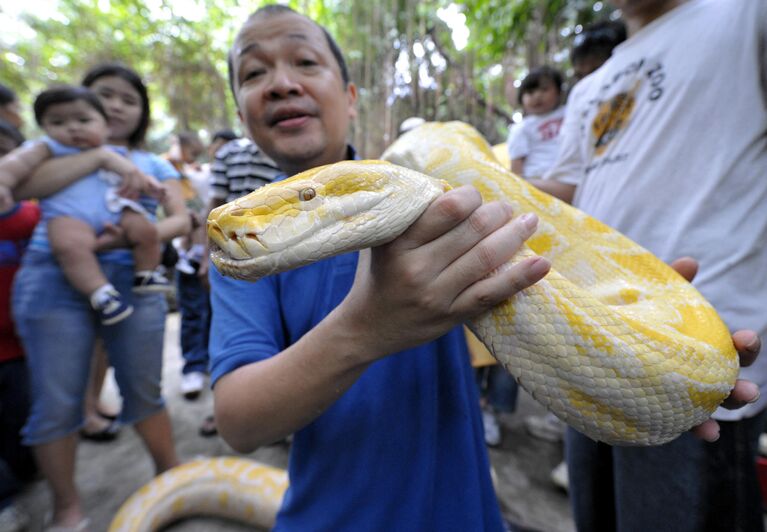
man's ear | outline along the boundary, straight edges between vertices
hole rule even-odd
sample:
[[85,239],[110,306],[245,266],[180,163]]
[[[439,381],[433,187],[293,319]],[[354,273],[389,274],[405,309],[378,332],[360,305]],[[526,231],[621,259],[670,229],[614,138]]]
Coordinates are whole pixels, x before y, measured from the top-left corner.
[[357,112],[356,103],[358,95],[356,86],[352,81],[347,84],[346,90],[348,101],[349,117],[353,119],[357,117]]

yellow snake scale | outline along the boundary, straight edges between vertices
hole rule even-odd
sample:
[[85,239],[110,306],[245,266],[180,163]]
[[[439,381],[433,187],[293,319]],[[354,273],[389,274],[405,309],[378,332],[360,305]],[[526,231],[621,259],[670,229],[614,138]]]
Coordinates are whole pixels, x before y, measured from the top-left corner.
[[[499,164],[485,140],[471,127],[460,122],[428,123],[400,137],[382,156],[386,161],[349,161],[314,169],[257,190],[211,212],[207,223],[214,263],[222,274],[250,281],[333,255],[388,242],[403,232],[438,195],[451,186],[473,185],[486,201],[503,199],[512,205],[516,215],[532,211],[540,217],[539,229],[511,263],[536,254],[547,257],[554,266],[545,279],[467,324],[484,345],[533,397],[563,420],[595,440],[624,445],[653,445],[667,442],[708,418],[732,389],[739,367],[729,332],[712,307],[689,283],[649,252],[612,229],[572,207],[537,190]],[[224,497],[227,482],[239,484],[238,475],[218,477],[220,487],[207,492],[210,499]],[[198,495],[205,487],[183,487]],[[145,529],[113,526],[113,531]],[[117,518],[127,512],[127,502]]]

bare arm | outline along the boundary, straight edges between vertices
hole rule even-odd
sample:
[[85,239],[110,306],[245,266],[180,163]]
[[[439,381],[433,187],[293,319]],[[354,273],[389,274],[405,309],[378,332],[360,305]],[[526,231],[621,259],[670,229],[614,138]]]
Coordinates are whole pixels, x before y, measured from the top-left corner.
[[173,238],[187,234],[191,231],[191,223],[186,206],[183,199],[180,183],[176,180],[167,180],[162,183],[165,185],[165,196],[162,203],[166,216],[157,223],[157,227],[160,240],[164,242],[172,240]]
[[5,212],[13,206],[14,202],[12,190],[22,182],[43,162],[51,156],[50,152],[48,148],[44,143],[38,142],[19,147],[0,159],[0,211]]
[[569,184],[549,179],[533,179],[528,182],[537,188],[569,204],[572,204],[576,189],[576,185]]
[[23,199],[45,197],[52,195],[83,177],[103,168],[115,172],[123,178],[121,186],[121,193],[141,190],[149,179],[127,158],[108,148],[100,147],[85,151],[81,153],[47,160],[38,166],[27,179],[18,185],[14,192],[17,199]]
[[521,158],[516,158],[511,161],[511,172],[518,176],[522,176],[523,174],[524,165],[526,157],[519,157]]
[[221,378],[214,388],[217,423],[222,435],[236,450],[247,451],[295,431],[313,420],[342,395],[372,362],[385,356],[435,339],[457,324],[488,309],[541,279],[548,271],[550,264],[543,258],[526,259],[509,269],[492,276],[486,276],[513,256],[535,229],[538,219],[519,217],[509,224],[510,208],[502,203],[482,204],[476,189],[463,187],[447,193],[435,201],[414,225],[393,242],[361,253],[353,287],[342,303],[296,343],[271,358],[242,367]]

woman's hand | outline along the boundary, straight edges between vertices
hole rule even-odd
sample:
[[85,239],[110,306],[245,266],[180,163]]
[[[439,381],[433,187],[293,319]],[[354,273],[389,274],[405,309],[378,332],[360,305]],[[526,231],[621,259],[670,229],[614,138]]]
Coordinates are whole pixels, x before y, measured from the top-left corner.
[[97,236],[96,241],[95,249],[97,252],[121,248],[126,248],[130,246],[124,231],[121,227],[107,222],[104,225],[102,232]]
[[[739,330],[732,335],[733,343],[739,355],[740,367],[748,367],[756,360],[761,348],[760,339],[754,331],[746,330]],[[753,382],[738,378],[733,389],[721,406],[728,409],[736,409],[758,400],[760,394],[758,386]],[[711,442],[716,441],[719,437],[719,424],[713,419],[709,419],[703,423],[691,429],[691,432],[703,440]],[[682,277],[691,282],[697,273],[698,267],[697,260],[687,257],[675,260],[671,265]]]

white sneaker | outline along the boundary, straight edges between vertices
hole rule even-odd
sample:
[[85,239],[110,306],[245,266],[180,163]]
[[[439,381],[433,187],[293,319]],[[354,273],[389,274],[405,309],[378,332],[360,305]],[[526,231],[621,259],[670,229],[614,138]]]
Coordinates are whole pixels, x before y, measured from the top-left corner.
[[532,436],[545,441],[554,442],[558,442],[563,440],[566,424],[553,414],[549,413],[543,416],[529,416],[525,418],[524,423],[527,430]]
[[551,481],[558,487],[564,491],[568,491],[569,487],[569,478],[568,474],[567,465],[565,461],[563,460],[551,471],[550,476]]
[[181,382],[181,391],[184,397],[189,400],[196,399],[202,391],[205,385],[205,374],[201,372],[191,372],[182,375]]
[[20,510],[15,504],[10,504],[0,512],[0,530],[4,532],[20,532],[28,530],[30,519],[28,515]]
[[493,447],[500,445],[502,439],[501,434],[501,429],[494,413],[489,409],[482,408],[482,419],[484,431],[484,438],[487,445]]

